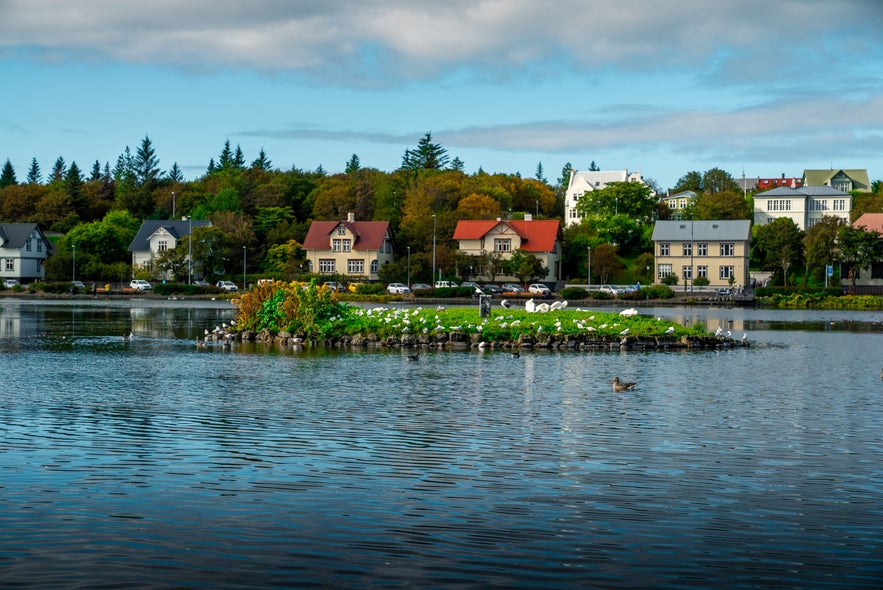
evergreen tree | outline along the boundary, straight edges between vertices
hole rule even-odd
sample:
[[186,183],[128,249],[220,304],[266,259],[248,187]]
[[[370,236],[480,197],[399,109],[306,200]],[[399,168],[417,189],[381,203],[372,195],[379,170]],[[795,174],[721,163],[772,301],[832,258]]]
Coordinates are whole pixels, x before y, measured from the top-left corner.
[[217,167],[215,163],[214,158],[211,158],[207,168],[206,175],[210,175],[216,171]]
[[137,185],[147,191],[151,191],[159,180],[161,175],[158,167],[159,160],[156,156],[155,151],[149,138],[145,135],[133,161],[133,166]]
[[402,168],[409,170],[432,169],[441,169],[445,167],[449,160],[446,150],[439,144],[432,143],[431,133],[427,132],[419,141],[416,150],[406,149],[402,163]]
[[255,159],[252,163],[252,167],[264,171],[270,171],[272,164],[268,158],[262,146],[259,152],[258,158]]
[[236,168],[241,170],[245,168],[245,158],[240,146],[237,143],[237,146],[233,160],[233,166]]
[[230,169],[233,165],[233,152],[228,138],[225,143],[218,160],[217,169],[224,170]]
[[0,174],[0,189],[6,188],[6,187],[18,184],[16,178],[15,172],[10,160],[7,157],[7,159]]
[[569,184],[573,170],[572,164],[568,161],[563,167],[561,173],[557,183],[559,187],[560,187],[566,191],[566,189],[569,185]]
[[357,154],[353,154],[349,161],[347,163],[345,167],[345,173],[348,174],[359,171],[361,167],[359,158]]
[[28,173],[27,178],[27,183],[33,185],[40,184],[41,180],[41,172],[40,167],[35,157],[32,160]]
[[600,169],[598,166],[595,162],[596,161],[592,161],[590,165],[588,170],[591,171],[600,171]]
[[100,164],[97,159],[92,166],[91,174],[89,180],[92,181],[96,181],[101,179],[101,168]]
[[51,174],[49,179],[49,183],[63,180],[66,174],[66,165],[63,157],[59,156],[55,163]]
[[75,161],[74,160],[69,168],[65,177],[65,186],[74,210],[81,219],[86,216],[88,208],[88,204],[83,191],[83,187],[84,181],[81,173]]
[[183,184],[184,180],[183,174],[176,161],[168,173],[168,178],[174,183],[179,184]]
[[450,166],[450,170],[460,172],[464,172],[464,163],[459,157],[455,157],[451,162]]
[[543,167],[542,162],[538,162],[535,174],[535,178],[541,182],[547,185],[547,180],[544,176],[544,171]]

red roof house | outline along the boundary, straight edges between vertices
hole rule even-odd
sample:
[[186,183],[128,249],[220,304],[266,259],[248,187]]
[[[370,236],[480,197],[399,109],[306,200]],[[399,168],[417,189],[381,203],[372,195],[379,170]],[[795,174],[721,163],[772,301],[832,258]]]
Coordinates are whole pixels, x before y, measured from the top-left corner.
[[310,272],[345,275],[364,280],[377,280],[379,267],[393,260],[392,240],[388,221],[355,221],[354,216],[351,212],[346,221],[312,221],[303,245]]
[[529,218],[524,220],[459,220],[452,239],[459,241],[459,252],[477,257],[481,257],[491,253],[498,253],[504,258],[509,258],[515,250],[521,250],[539,257],[548,269],[548,273],[544,280],[549,281],[557,281],[560,277],[560,222],[556,220],[533,220]]

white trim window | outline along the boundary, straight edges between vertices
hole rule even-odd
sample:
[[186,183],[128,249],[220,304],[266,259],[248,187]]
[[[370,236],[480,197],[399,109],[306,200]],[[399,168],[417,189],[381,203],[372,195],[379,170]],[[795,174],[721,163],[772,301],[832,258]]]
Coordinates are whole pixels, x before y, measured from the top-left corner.
[[684,243],[683,246],[683,256],[692,256],[692,252],[693,244],[691,243]]
[[708,274],[708,267],[705,265],[701,265],[697,266],[697,277],[703,278],[707,278]]
[[719,278],[722,280],[728,280],[735,276],[734,271],[734,266],[720,266]]
[[708,244],[706,243],[698,243],[697,246],[697,256],[702,257],[707,257],[708,255]]
[[673,274],[672,269],[672,264],[658,264],[658,279],[662,279],[672,274]]
[[6,258],[5,261],[5,270],[8,271],[14,271],[14,258]]
[[720,243],[720,257],[731,257],[735,255],[734,244],[732,243]]
[[343,252],[350,252],[351,250],[351,240],[347,239],[345,239],[341,242],[343,242]]
[[357,274],[359,275],[364,274],[364,259],[350,259],[347,261],[348,269],[348,274]]
[[[659,244],[660,250],[660,256],[669,256],[670,254],[670,244],[668,243],[661,243]],[[670,271],[669,274],[671,274]]]
[[335,272],[335,259],[319,259],[319,273],[331,273]]
[[693,277],[692,272],[692,267],[690,266],[683,266],[682,269],[682,276],[684,280],[692,280]]
[[372,274],[376,274],[378,272],[379,268],[379,262],[377,259],[373,259],[370,264],[370,271]]
[[332,242],[332,251],[335,252],[341,252],[342,248],[343,240],[339,239],[333,239]]
[[511,239],[503,238],[494,238],[494,252],[511,252]]

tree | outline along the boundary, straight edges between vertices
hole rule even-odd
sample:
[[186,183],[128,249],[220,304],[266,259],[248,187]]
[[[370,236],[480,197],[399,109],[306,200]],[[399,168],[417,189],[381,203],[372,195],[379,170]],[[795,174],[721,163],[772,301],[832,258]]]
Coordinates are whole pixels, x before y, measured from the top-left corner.
[[136,185],[146,191],[152,191],[161,176],[158,166],[159,160],[148,136],[146,135],[138,149],[132,162],[133,170],[135,175]]
[[18,184],[16,178],[15,172],[10,160],[9,161],[8,157],[0,173],[0,189],[1,189]]
[[465,163],[458,157],[454,157],[450,164],[449,170],[460,172],[464,172]]
[[97,159],[93,164],[90,175],[89,180],[92,181],[97,181],[101,179],[102,173],[100,162]]
[[860,228],[854,228],[848,225],[843,225],[838,229],[837,240],[838,257],[840,261],[849,266],[850,286],[853,291],[856,279],[861,269],[869,268],[872,263],[879,262],[883,257],[883,242],[879,233]]
[[697,193],[701,191],[703,182],[701,173],[697,171],[690,171],[680,178],[677,182],[673,190],[676,192],[692,191]]
[[767,270],[782,270],[783,284],[787,286],[787,273],[790,268],[801,263],[803,255],[803,234],[791,218],[781,217],[766,225],[756,227],[755,233],[753,254],[758,258],[763,268]]
[[516,277],[520,283],[525,284],[534,282],[547,276],[548,270],[539,258],[520,249],[513,251],[511,258],[504,263],[506,269],[506,273]]
[[702,192],[709,193],[715,193],[725,191],[735,192],[737,193],[741,192],[739,186],[729,173],[719,168],[713,168],[705,172],[702,178]]
[[547,185],[548,181],[544,175],[544,171],[543,166],[541,161],[538,162],[535,174],[535,179]]
[[347,163],[345,167],[345,174],[348,174],[356,172],[361,169],[359,158],[357,154],[353,154],[350,159]]
[[828,263],[833,264],[837,257],[837,237],[839,228],[844,225],[844,221],[837,217],[831,216],[825,216],[815,224],[806,230],[803,240],[806,270],[804,284],[805,284],[810,274],[817,281],[824,280],[823,272]]
[[462,219],[493,219],[500,216],[500,206],[498,202],[489,196],[482,194],[473,193],[460,200],[457,209],[458,216]]
[[245,159],[244,154],[239,144],[238,143],[234,154],[233,163],[234,168],[241,170],[245,168]]
[[608,217],[622,214],[640,224],[651,223],[656,206],[656,199],[652,197],[650,187],[642,183],[636,182],[610,182],[602,189],[587,192],[580,197],[577,202],[577,209],[583,218]]
[[75,212],[80,219],[86,219],[88,212],[88,203],[83,192],[83,187],[84,181],[76,162],[73,161],[65,177],[65,187],[69,195],[71,204]]
[[234,156],[229,139],[226,140],[221,152],[219,155],[217,168],[221,170],[227,170],[232,168],[234,164]]
[[698,194],[692,208],[692,218],[700,220],[737,220],[751,219],[753,215],[742,193],[728,190],[713,192],[705,192]]
[[268,171],[272,169],[272,163],[267,156],[265,150],[261,146],[258,156],[252,163],[252,168],[264,171]]
[[621,271],[623,267],[618,257],[618,250],[617,246],[611,244],[603,243],[597,245],[592,251],[592,274],[598,276],[602,284],[606,284],[612,275]]
[[600,171],[600,169],[596,163],[594,162],[596,161],[592,161],[588,169],[590,171]]
[[41,183],[41,172],[40,167],[36,158],[32,158],[31,164],[27,176],[27,183],[35,185]]
[[267,272],[287,279],[291,279],[301,272],[301,264],[306,260],[302,250],[302,244],[295,240],[289,240],[288,242],[271,246],[268,250],[264,262],[263,269]]
[[432,142],[431,132],[427,132],[419,141],[416,149],[406,149],[402,162],[402,168],[410,170],[430,169],[439,170],[445,167],[449,160],[446,150],[440,144],[436,144]]
[[168,173],[168,177],[171,182],[175,184],[183,184],[184,180],[183,174],[177,162],[174,162],[171,168]]
[[53,167],[49,180],[50,183],[56,181],[62,181],[66,173],[66,165],[63,157],[59,156],[56,161]]

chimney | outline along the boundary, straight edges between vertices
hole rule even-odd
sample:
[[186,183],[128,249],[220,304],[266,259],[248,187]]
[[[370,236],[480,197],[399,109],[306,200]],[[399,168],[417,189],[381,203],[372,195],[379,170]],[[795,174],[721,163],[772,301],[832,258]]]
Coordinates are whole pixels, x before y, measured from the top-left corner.
[[354,212],[348,212],[347,217],[347,222],[352,223],[356,222],[355,221],[355,217]]

